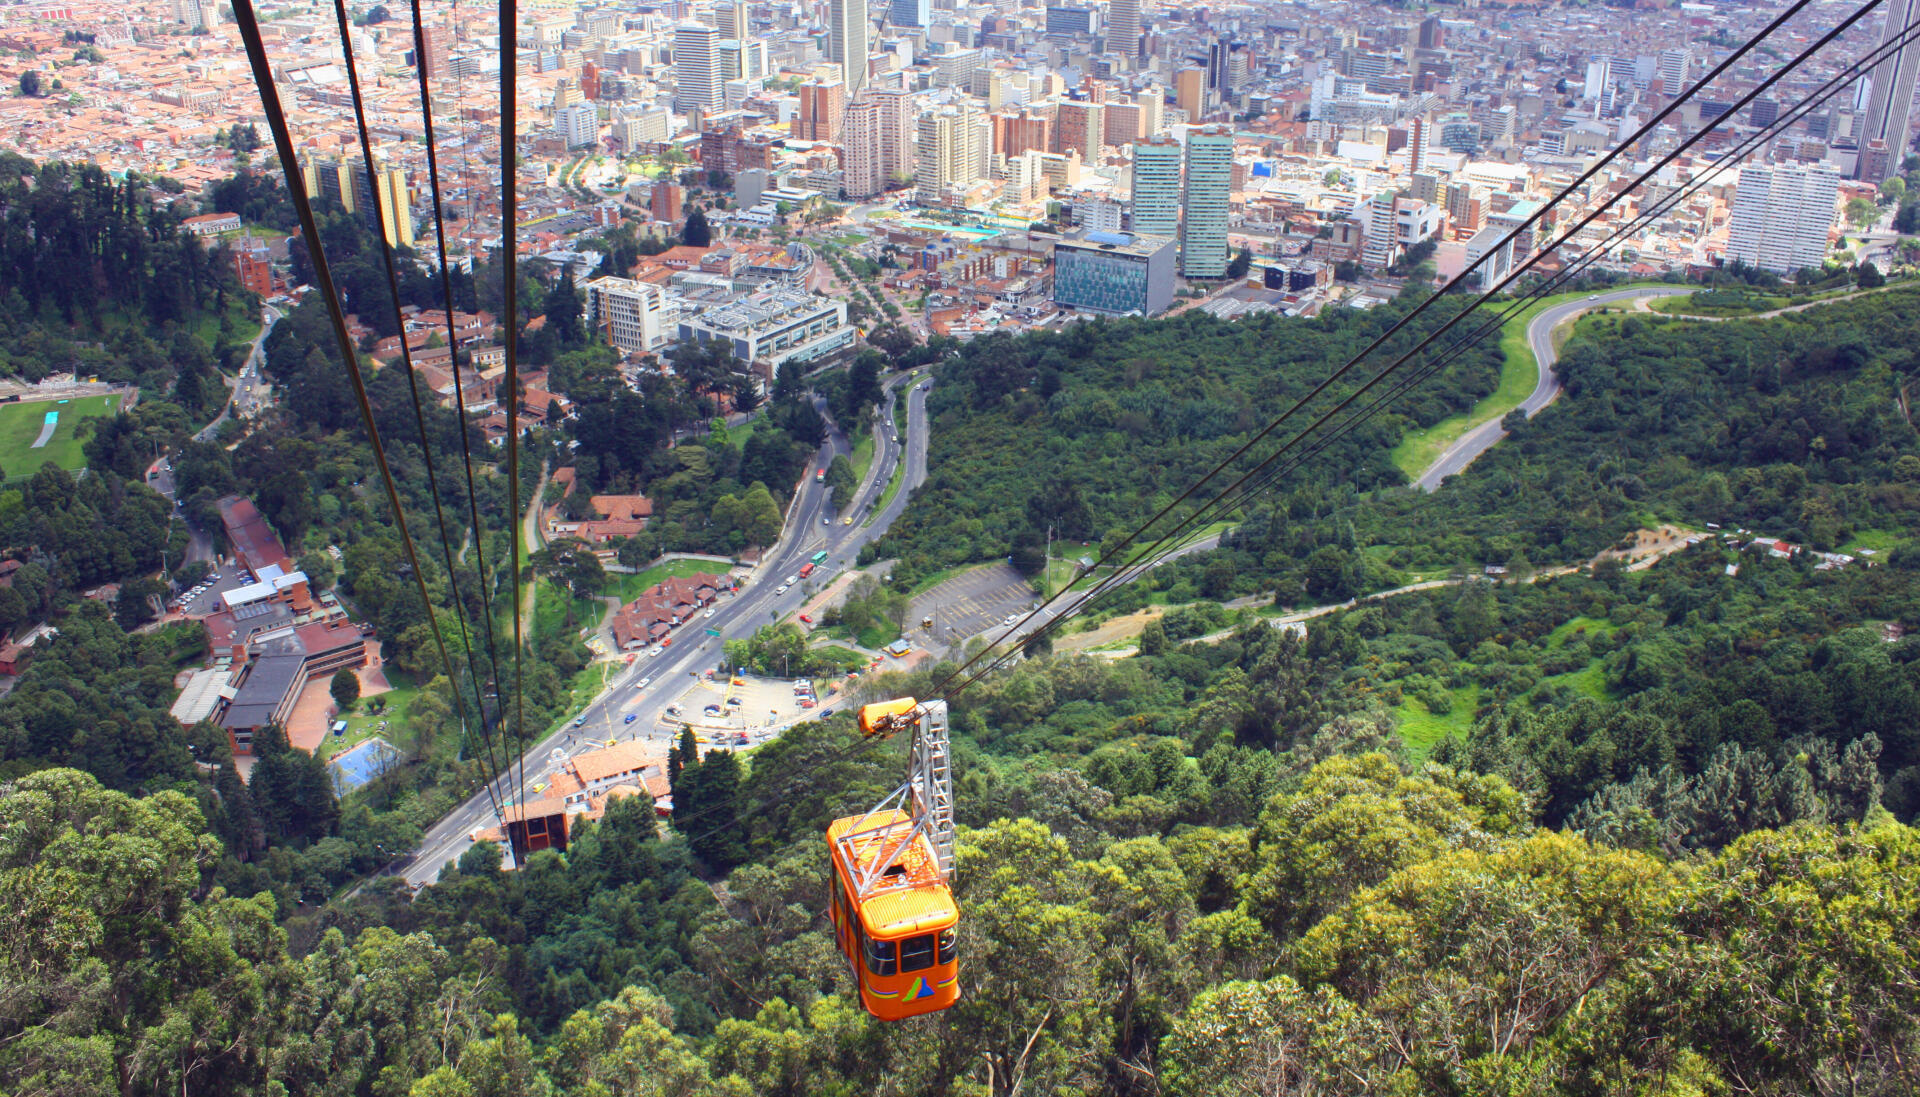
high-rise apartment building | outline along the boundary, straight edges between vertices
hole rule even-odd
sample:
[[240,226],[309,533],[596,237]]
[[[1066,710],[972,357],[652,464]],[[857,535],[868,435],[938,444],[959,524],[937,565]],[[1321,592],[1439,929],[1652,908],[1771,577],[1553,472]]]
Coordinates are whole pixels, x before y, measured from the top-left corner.
[[1052,119],[1042,110],[1030,110],[1024,107],[1016,112],[993,115],[992,122],[994,127],[992,152],[1008,159],[1030,150],[1046,151],[1054,147],[1051,138]]
[[[1859,138],[1861,154],[1855,177],[1877,183],[1898,170],[1909,146],[1909,112],[1920,70],[1920,41],[1908,39],[1873,68],[1865,124]],[[1920,0],[1894,0],[1888,8],[1880,45],[1884,48],[1905,37],[1905,31],[1920,20]],[[1884,143],[1884,154],[1872,157],[1866,155],[1870,145],[1875,141]]]
[[839,80],[815,80],[800,85],[800,111],[795,121],[796,135],[803,140],[834,142],[840,140],[843,116],[845,109],[845,85]]
[[1057,103],[1052,138],[1052,151],[1063,154],[1077,150],[1084,160],[1099,161],[1105,142],[1103,104],[1072,101]]
[[411,199],[404,171],[389,165],[377,151],[374,158],[371,186],[363,161],[356,156],[338,157],[310,156],[303,166],[304,182],[310,194],[335,200],[348,213],[358,215],[369,229],[380,232],[395,247],[412,247],[414,242]]
[[1132,231],[1147,235],[1173,238],[1177,235],[1181,203],[1182,149],[1179,143],[1170,137],[1156,137],[1136,144],[1133,149],[1132,182]]
[[844,196],[850,199],[867,198],[882,193],[886,183],[880,139],[880,105],[874,98],[862,94],[847,104],[843,114],[840,140],[843,148],[842,185]]
[[914,177],[916,169],[916,110],[913,93],[904,89],[877,89],[870,93],[878,110],[880,169],[885,180],[905,180]]
[[1433,50],[1444,49],[1446,40],[1446,28],[1438,15],[1426,17],[1418,26],[1417,48]]
[[742,0],[721,0],[714,7],[715,25],[723,39],[732,39],[743,40],[750,37],[747,4]]
[[829,59],[842,67],[842,78],[847,94],[857,94],[866,84],[868,61],[868,12],[866,0],[829,0]]
[[1429,141],[1428,123],[1425,117],[1417,115],[1409,120],[1407,132],[1410,174],[1418,174],[1424,169]]
[[930,0],[891,0],[888,12],[888,22],[896,26],[927,27],[930,23]]
[[1730,217],[1726,256],[1785,276],[1806,267],[1820,268],[1826,256],[1830,229],[1834,223],[1840,176],[1832,165],[1822,163],[1808,166],[1752,165],[1741,167]]
[[710,113],[720,108],[722,101],[722,83],[718,50],[721,35],[715,28],[694,24],[683,24],[675,28],[673,59],[675,82],[674,109],[683,113],[694,110]]
[[598,144],[599,121],[596,107],[591,102],[576,102],[565,107],[555,113],[555,129],[570,150]]
[[1182,210],[1180,264],[1182,276],[1207,278],[1224,276],[1229,261],[1227,231],[1232,183],[1234,139],[1231,129],[1221,126],[1208,126],[1187,131]]
[[969,186],[986,175],[987,153],[991,140],[991,130],[985,118],[967,105],[948,105],[921,115],[918,121],[915,154],[916,201],[930,205],[941,204],[950,188]]

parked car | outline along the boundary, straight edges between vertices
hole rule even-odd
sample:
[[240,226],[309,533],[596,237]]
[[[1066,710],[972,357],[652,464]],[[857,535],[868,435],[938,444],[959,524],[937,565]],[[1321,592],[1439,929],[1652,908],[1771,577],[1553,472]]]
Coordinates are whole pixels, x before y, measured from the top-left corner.
[[714,608],[709,607],[705,611],[703,617],[710,618],[714,616],[715,612]]
[[587,721],[587,715],[583,714],[575,718],[573,723],[575,727],[583,727]]
[[803,623],[812,624],[814,620],[808,615],[803,613],[799,615],[798,620]]
[[821,711],[820,716],[823,719],[832,717],[835,710],[830,708]]

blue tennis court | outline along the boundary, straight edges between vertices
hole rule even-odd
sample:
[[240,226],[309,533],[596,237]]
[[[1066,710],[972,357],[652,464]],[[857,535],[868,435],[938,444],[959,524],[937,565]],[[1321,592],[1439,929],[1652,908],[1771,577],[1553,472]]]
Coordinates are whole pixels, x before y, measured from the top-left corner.
[[362,786],[398,765],[402,757],[401,753],[389,743],[376,737],[351,749],[330,761],[328,768],[338,794],[344,794]]

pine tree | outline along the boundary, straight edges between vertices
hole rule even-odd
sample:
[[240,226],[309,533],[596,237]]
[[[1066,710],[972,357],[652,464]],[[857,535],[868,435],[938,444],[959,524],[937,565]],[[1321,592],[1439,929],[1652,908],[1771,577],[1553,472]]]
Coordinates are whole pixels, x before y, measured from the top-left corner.
[[689,213],[682,234],[682,244],[691,247],[708,247],[711,243],[712,233],[702,208],[695,206]]

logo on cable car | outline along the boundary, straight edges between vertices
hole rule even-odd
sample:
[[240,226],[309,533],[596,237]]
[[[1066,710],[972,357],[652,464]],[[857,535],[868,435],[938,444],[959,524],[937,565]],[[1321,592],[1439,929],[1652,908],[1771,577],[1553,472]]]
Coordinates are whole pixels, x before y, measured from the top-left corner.
[[903,997],[908,1000],[914,1000],[933,996],[934,990],[925,977],[917,977]]

